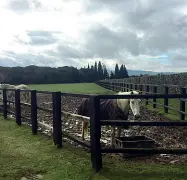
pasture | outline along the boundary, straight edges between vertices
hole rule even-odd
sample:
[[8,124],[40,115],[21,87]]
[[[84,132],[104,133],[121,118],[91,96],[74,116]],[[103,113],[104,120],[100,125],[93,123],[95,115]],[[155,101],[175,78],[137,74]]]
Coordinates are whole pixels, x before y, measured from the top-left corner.
[[[150,102],[149,105],[146,107],[151,110],[159,113],[166,117],[170,120],[180,120],[180,114],[177,112],[169,109],[167,114],[165,113],[164,112],[164,108],[158,105],[157,104],[157,108],[153,108],[153,106]],[[168,102],[168,106],[174,108],[178,110],[180,109],[180,101],[175,99],[169,99]],[[163,99],[159,99],[158,98],[157,103],[164,104],[164,100]],[[186,105],[185,110],[187,113],[187,107]],[[185,119],[186,121],[186,116]]]
[[114,92],[99,86],[94,83],[75,83],[73,84],[49,84],[33,85],[27,85],[32,89],[40,90],[53,91],[59,91],[66,92],[77,93],[94,94],[111,94]]
[[58,180],[60,179],[69,180],[120,180],[124,179],[141,180],[147,179],[154,180],[158,179],[161,180],[180,180],[187,179],[187,165],[175,165],[169,164],[163,165],[150,162],[140,162],[137,160],[126,160],[124,161],[116,157],[109,157],[104,154],[103,160],[105,165],[101,172],[94,174],[91,168],[90,159],[90,155],[81,149],[76,147],[76,148],[64,142],[63,148],[59,149],[55,148],[50,138],[42,135],[31,135],[31,130],[27,125],[17,126],[13,120],[4,120],[1,116],[0,118],[0,179],[5,180],[19,180],[24,177],[29,180],[39,177],[46,180]]

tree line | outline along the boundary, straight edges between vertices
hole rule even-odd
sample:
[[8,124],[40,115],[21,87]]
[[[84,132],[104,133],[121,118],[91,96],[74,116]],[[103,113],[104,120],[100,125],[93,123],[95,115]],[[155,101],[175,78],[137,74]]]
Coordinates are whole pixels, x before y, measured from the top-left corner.
[[109,73],[106,66],[99,61],[94,63],[96,64],[92,65],[87,64],[89,65],[87,67],[83,67],[79,69],[72,66],[66,66],[54,68],[50,67],[40,67],[32,65],[31,66],[23,67],[0,67],[0,81],[4,83],[15,84],[45,84],[66,83],[73,83],[88,82],[92,82],[104,79],[109,79],[126,78],[128,77],[128,73],[126,69],[125,65],[121,65],[119,69],[118,63],[116,64],[114,72],[112,71]]

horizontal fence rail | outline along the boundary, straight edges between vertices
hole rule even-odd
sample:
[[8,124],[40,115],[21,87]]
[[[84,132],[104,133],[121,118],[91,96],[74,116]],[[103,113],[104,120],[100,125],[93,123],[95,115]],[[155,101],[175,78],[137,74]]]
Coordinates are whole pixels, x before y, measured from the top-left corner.
[[148,121],[132,121],[116,120],[101,120],[101,125],[110,125],[123,126],[127,125],[134,126],[187,126],[187,122],[182,122],[174,121],[170,122],[166,121],[165,122],[163,121],[159,122],[161,121],[156,122],[158,121],[152,121],[154,122]]
[[136,94],[138,95],[132,94],[133,95],[129,94],[131,95],[109,95],[111,96],[107,95],[98,95],[100,99],[143,99],[150,98],[148,99],[155,98],[159,99],[168,98],[187,98],[187,94],[183,95],[184,94],[166,94],[168,95],[162,94],[150,94],[140,95]]
[[[140,92],[140,94],[146,95],[148,95],[141,98],[145,98],[145,105],[147,105],[152,104],[152,108],[154,109],[163,107],[164,113],[168,113],[169,111],[170,110],[179,113],[179,119],[181,120],[185,120],[186,110],[186,106],[185,102],[187,101],[186,94],[186,90],[187,86],[174,85],[164,84],[162,85],[146,84],[126,83],[124,81],[119,79],[120,80],[103,80],[95,83],[105,88],[116,92],[123,91],[127,91],[136,90]],[[172,101],[176,101],[177,104],[177,101],[179,105],[178,109],[174,108],[169,105],[169,99],[171,99],[172,97]],[[178,93],[172,94],[168,92],[170,92],[170,88],[176,88],[178,89]],[[157,99],[163,99],[163,103],[161,103],[157,102]],[[110,97],[115,99],[114,95],[113,97]],[[104,95],[102,98],[105,99]],[[132,97],[135,98],[137,97]]]
[[[7,114],[14,114],[16,118],[16,124],[21,125],[23,119],[31,120],[32,134],[34,135],[38,133],[38,126],[42,126],[52,131],[52,135],[54,144],[57,148],[62,148],[63,144],[62,137],[65,137],[89,149],[90,149],[91,155],[92,168],[97,172],[102,168],[102,153],[122,153],[126,152],[135,153],[140,152],[144,153],[157,154],[161,153],[172,154],[187,154],[187,149],[175,149],[153,148],[111,148],[101,147],[100,138],[101,140],[101,127],[106,125],[123,126],[183,126],[187,126],[187,122],[180,122],[176,121],[168,122],[133,121],[115,120],[102,120],[100,117],[100,99],[129,99],[133,98],[138,99],[145,99],[147,103],[154,102],[152,103],[157,105],[156,100],[160,98],[164,98],[165,111],[167,112],[169,108],[168,105],[168,99],[174,98],[174,99],[178,98],[183,99],[187,98],[187,96],[183,88],[179,94],[168,94],[168,87],[165,87],[165,91],[164,94],[158,94],[157,92],[156,86],[153,87],[154,94],[150,94],[150,88],[146,87],[144,93],[148,94],[130,95],[87,95],[67,93],[56,92],[40,91],[33,90],[27,91],[19,90],[15,90],[15,101],[7,99],[7,93],[10,89],[3,89],[3,114],[5,119],[7,119]],[[84,120],[90,121],[90,142],[83,140],[68,133],[63,130],[62,122],[63,116],[73,116],[78,118]],[[90,99],[89,109],[90,115],[89,117],[62,111],[62,105],[61,101],[63,96],[68,96],[88,98]],[[37,93],[52,94],[52,108],[48,109],[41,107],[37,106]],[[51,126],[43,122],[38,121],[37,113],[39,109],[40,110],[52,113],[53,121]],[[137,85],[127,84],[125,85],[121,83],[119,86],[122,90],[132,90],[133,88],[137,90],[140,89],[143,93],[143,85]],[[20,102],[20,94],[23,92],[31,92],[30,100],[31,104],[25,103]],[[21,112],[21,105],[25,105],[30,107],[31,113],[30,117],[22,117]],[[7,106],[8,101],[15,104],[15,112],[8,111]],[[181,102],[180,106],[180,110],[184,110],[185,104]],[[150,101],[151,98],[154,101]],[[153,107],[156,108],[156,106]]]

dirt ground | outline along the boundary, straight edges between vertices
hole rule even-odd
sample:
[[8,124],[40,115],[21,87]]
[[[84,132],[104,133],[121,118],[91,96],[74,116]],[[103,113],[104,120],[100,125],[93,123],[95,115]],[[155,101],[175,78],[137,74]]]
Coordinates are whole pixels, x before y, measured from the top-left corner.
[[[135,127],[130,127],[129,131],[124,130],[123,135],[144,135],[155,140],[159,147],[170,148],[187,148],[187,131],[185,127],[147,127],[133,126]],[[163,164],[168,163],[174,164],[179,163],[187,163],[187,155],[173,155],[160,154],[156,155],[142,157],[137,157],[128,159],[128,161],[140,161],[152,163],[159,163]],[[67,117],[63,116],[62,121],[62,126],[63,130],[76,136],[81,136],[81,121],[76,118],[71,116]],[[62,97],[62,110],[72,113],[77,113],[77,108],[81,101],[81,98],[73,97]],[[167,119],[160,114],[151,111],[142,106],[141,109],[141,118],[138,120],[155,121],[167,121]],[[47,94],[37,94],[37,102],[39,107],[43,107],[48,109],[52,109],[52,96]],[[38,121],[46,123],[52,126],[52,113],[45,112],[38,109]],[[102,134],[101,141],[103,146],[106,146],[110,145],[110,133],[111,131],[109,127],[105,126],[106,127],[102,127]],[[22,105],[22,116],[30,118],[30,108]],[[41,127],[39,130],[49,135],[52,132]],[[129,119],[132,119],[132,115],[130,111]],[[68,141],[72,144],[77,146],[77,144],[70,141]],[[23,119],[23,121],[29,124],[31,123]],[[89,136],[87,140],[89,141]],[[11,109],[12,111],[15,109]]]

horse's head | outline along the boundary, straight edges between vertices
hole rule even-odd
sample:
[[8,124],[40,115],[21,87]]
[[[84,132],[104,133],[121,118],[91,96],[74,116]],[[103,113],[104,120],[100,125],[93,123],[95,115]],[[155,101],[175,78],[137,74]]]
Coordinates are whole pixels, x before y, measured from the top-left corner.
[[[140,116],[140,104],[141,100],[139,99],[130,99],[130,107],[134,116],[135,119],[138,119]],[[130,94],[140,94],[140,92],[135,91],[131,91]]]
[[[119,106],[123,111],[127,111],[130,105],[130,109],[131,109],[134,116],[134,119],[138,119],[140,116],[140,104],[141,100],[139,99],[118,99],[117,101]],[[118,94],[123,95],[139,94],[140,94],[140,93],[136,91],[133,91],[129,92],[118,92]]]

